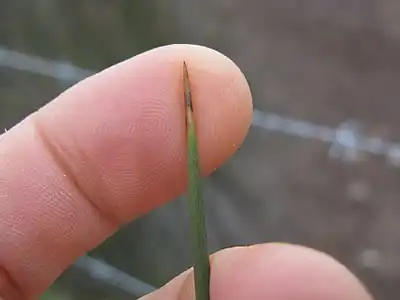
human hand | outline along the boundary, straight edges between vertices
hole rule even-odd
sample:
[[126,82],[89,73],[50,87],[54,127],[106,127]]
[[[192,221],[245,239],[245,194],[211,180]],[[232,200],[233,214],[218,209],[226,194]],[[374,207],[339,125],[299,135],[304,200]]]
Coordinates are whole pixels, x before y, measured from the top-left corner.
[[[186,184],[185,124],[181,74],[183,60],[188,61],[195,103],[201,166],[206,176],[232,155],[243,140],[250,125],[252,106],[249,88],[240,70],[227,58],[207,48],[187,45],[175,45],[155,49],[116,65],[79,83],[0,137],[0,296],[6,300],[35,299],[70,265],[80,256],[95,247],[116,231],[119,225],[134,219],[184,192]],[[226,249],[211,256],[211,299],[340,300],[367,300],[371,298],[356,278],[340,264],[326,255],[303,247],[278,244],[266,244]],[[145,297],[146,300],[169,299],[194,299],[192,272],[188,270],[157,291]]]

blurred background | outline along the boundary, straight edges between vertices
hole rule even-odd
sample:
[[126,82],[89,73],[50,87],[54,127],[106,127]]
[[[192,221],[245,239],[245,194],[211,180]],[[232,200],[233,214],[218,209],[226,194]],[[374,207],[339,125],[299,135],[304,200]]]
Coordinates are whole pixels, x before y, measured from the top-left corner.
[[[148,1],[0,0],[0,128],[7,129],[75,83],[92,73],[154,47],[172,43],[194,43],[212,47],[232,58],[247,76],[252,89],[255,108],[253,125],[243,146],[235,156],[204,182],[211,252],[228,246],[277,241],[301,244],[327,252],[357,274],[377,299],[397,299],[400,276],[400,202],[400,144],[400,120],[398,116],[400,89],[400,2],[393,0],[294,0],[242,1],[234,0]],[[134,299],[165,283],[191,265],[191,258],[185,197],[181,197],[121,229],[117,234],[79,260],[58,279],[42,299],[66,300],[73,299]]]

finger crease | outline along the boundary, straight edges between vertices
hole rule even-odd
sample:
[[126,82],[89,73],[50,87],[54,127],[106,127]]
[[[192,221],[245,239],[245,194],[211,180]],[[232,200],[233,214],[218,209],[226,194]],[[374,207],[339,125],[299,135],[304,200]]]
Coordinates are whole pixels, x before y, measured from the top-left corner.
[[93,200],[91,196],[87,193],[85,189],[76,178],[74,172],[67,161],[63,156],[58,149],[56,144],[51,141],[40,122],[36,119],[32,123],[35,131],[41,143],[43,144],[44,148],[50,155],[59,169],[64,174],[66,179],[85,200],[108,222],[114,227],[118,227],[120,224],[119,218],[112,212],[99,205],[96,201]]
[[6,269],[0,266],[0,299],[9,300],[22,300],[27,298],[23,296],[22,289],[21,289],[17,283]]

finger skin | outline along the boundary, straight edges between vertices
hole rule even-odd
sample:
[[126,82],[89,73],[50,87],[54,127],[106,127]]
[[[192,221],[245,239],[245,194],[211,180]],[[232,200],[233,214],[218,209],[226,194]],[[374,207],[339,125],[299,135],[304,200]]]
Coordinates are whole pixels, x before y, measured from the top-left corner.
[[42,292],[79,256],[96,246],[116,230],[121,223],[130,221],[184,192],[186,184],[185,124],[182,79],[182,61],[187,62],[191,78],[195,113],[198,130],[199,150],[201,167],[205,176],[223,163],[243,142],[251,121],[252,106],[250,90],[244,76],[233,62],[219,53],[204,47],[187,45],[172,45],[155,49],[118,64],[81,82],[0,137],[0,259],[0,265],[27,299],[34,298]]
[[[211,271],[210,298],[214,300],[245,300],[249,299],[256,300],[272,299],[277,300],[372,300],[371,296],[361,283],[342,265],[327,255],[314,250],[299,246],[278,244],[263,244],[254,246],[231,248],[223,250],[213,255],[211,261]],[[142,298],[141,300],[195,300],[192,268],[177,277],[160,289]]]

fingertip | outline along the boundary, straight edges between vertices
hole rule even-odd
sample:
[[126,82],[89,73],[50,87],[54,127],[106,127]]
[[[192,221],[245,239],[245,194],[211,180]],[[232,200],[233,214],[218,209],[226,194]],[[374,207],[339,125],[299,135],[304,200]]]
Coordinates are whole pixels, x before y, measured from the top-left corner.
[[[158,75],[153,81],[154,88],[162,91],[173,90],[173,96],[166,94],[166,101],[172,101],[174,105],[183,106],[182,65],[185,61],[189,75],[197,130],[199,145],[200,161],[205,175],[216,169],[241,146],[251,125],[253,108],[251,91],[247,79],[237,64],[225,55],[218,51],[201,45],[181,44],[174,44],[153,49],[135,58],[135,64],[142,65],[146,68],[154,68],[153,73]],[[173,83],[165,77],[173,78]],[[163,69],[167,75],[163,76]],[[166,88],[166,84],[170,86],[170,89]]]

